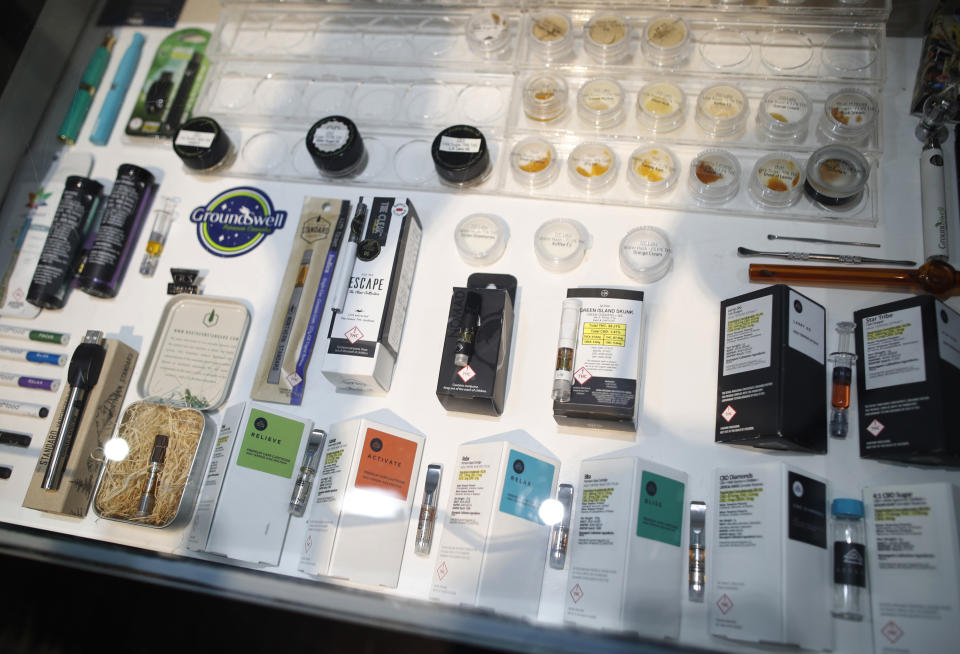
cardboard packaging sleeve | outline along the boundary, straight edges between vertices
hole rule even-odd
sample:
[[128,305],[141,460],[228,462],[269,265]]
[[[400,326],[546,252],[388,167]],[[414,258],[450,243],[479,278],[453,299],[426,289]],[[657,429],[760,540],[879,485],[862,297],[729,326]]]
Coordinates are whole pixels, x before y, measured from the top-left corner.
[[23,507],[54,513],[83,517],[87,513],[103,461],[96,453],[111,436],[121,411],[122,402],[132,378],[138,356],[137,352],[119,340],[105,339],[106,352],[99,381],[89,392],[64,471],[62,481],[57,491],[48,491],[41,488],[42,481],[70,391],[69,384],[64,387],[48,434],[23,501]]

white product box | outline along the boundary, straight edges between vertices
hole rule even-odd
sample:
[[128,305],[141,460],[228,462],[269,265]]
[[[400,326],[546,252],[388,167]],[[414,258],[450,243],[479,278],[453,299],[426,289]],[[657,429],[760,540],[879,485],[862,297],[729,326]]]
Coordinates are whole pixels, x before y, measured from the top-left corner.
[[206,475],[186,548],[262,565],[279,565],[290,516],[288,506],[312,426],[312,421],[278,411],[249,401],[229,407],[224,413],[215,447]]
[[738,640],[790,644],[813,650],[830,650],[833,645],[833,626],[830,610],[832,573],[828,544],[828,488],[824,480],[780,462],[715,470],[714,518],[707,553],[707,573],[712,595],[709,608],[709,630],[714,635]]
[[681,592],[685,587],[687,554],[682,550],[687,474],[632,456],[588,459],[580,467],[580,498],[571,523],[570,540],[571,555],[566,597],[565,620],[581,626],[635,632],[645,636],[679,638],[681,616]]
[[869,487],[863,490],[867,532],[866,555],[869,571],[867,586],[871,595],[874,650],[876,654],[919,654],[923,652],[947,652],[960,642],[960,489],[949,482]]
[[337,577],[363,584],[395,588],[398,583],[418,477],[424,441],[423,436],[363,419],[356,419],[336,424],[330,429],[315,482],[299,569],[309,575]]
[[555,496],[560,462],[530,438],[532,449],[493,437],[464,444],[458,448],[457,461],[434,571],[430,598],[448,603],[483,606],[516,617],[537,618],[550,529],[539,517],[540,503]]
[[[369,216],[359,245],[343,309],[335,315],[330,325],[328,349],[323,362],[322,372],[338,389],[358,391],[388,391],[391,385],[422,236],[421,224],[411,201],[397,198],[375,197],[370,200]],[[352,265],[345,258],[336,265]]]

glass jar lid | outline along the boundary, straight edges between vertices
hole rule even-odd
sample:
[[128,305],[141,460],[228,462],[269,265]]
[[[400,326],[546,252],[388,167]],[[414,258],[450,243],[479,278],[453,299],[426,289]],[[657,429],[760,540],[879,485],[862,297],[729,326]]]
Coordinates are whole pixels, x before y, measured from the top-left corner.
[[563,13],[547,11],[539,13],[533,16],[530,22],[528,36],[532,51],[540,57],[546,60],[556,60],[564,57],[572,52],[574,38],[572,23],[569,17]]
[[698,97],[696,119],[697,123],[707,134],[717,137],[733,136],[745,126],[748,113],[748,99],[739,88],[728,84],[717,84],[708,87],[702,91]]
[[457,249],[463,260],[470,265],[489,265],[500,259],[506,247],[509,235],[507,228],[503,221],[493,214],[477,213],[463,218],[456,226],[454,232],[454,238]]
[[508,24],[505,14],[497,10],[481,10],[471,15],[466,25],[466,35],[468,46],[476,54],[483,57],[491,57],[502,53],[508,46],[510,39]]
[[644,27],[641,43],[641,50],[648,61],[658,66],[676,66],[689,56],[691,41],[691,32],[686,22],[678,16],[670,15],[660,15],[652,18]]
[[601,128],[607,128],[612,127],[622,122],[625,116],[625,100],[623,88],[616,80],[609,78],[602,78],[588,81],[582,85],[578,93],[578,114],[585,122],[594,127]]
[[811,114],[811,103],[805,94],[800,90],[791,88],[777,88],[769,91],[762,97],[756,116],[757,127],[762,135],[771,140],[784,140],[801,141],[805,139]]
[[863,196],[869,180],[870,165],[864,156],[854,148],[841,144],[832,144],[823,147],[812,153],[806,164],[806,180],[804,188],[811,199],[824,206],[834,208],[855,206]]
[[539,121],[548,121],[558,119],[566,112],[568,96],[568,87],[566,81],[558,75],[550,73],[541,73],[528,77],[524,84],[523,97],[523,105],[525,114],[531,119]]
[[637,98],[637,117],[641,125],[654,132],[668,132],[678,127],[683,123],[685,115],[685,95],[679,87],[669,82],[654,82],[646,85],[640,89]]
[[695,201],[699,203],[709,205],[722,204],[734,198],[739,190],[741,174],[740,164],[732,154],[722,149],[709,149],[700,153],[691,161],[688,182],[688,187]]
[[825,103],[819,126],[822,132],[830,139],[852,144],[861,143],[867,140],[871,134],[879,112],[879,105],[873,97],[864,91],[854,88],[845,88],[829,96]]
[[802,194],[805,176],[802,164],[787,153],[771,153],[760,158],[755,165],[748,183],[748,189],[752,197],[762,206],[774,208],[791,206],[797,202]]
[[612,13],[602,13],[594,16],[586,25],[584,29],[584,49],[586,53],[600,63],[610,63],[623,58],[629,53],[630,31],[629,23],[625,17]]
[[540,226],[535,234],[534,241],[534,248],[538,261],[544,268],[553,272],[566,272],[572,270],[580,265],[589,247],[589,235],[584,227],[578,222],[571,219],[561,218],[547,221]]
[[617,158],[612,149],[601,143],[589,142],[578,145],[570,154],[567,161],[567,167],[570,179],[575,185],[588,192],[596,192],[606,188],[615,181],[617,166]]
[[627,166],[627,178],[634,188],[644,194],[654,194],[666,192],[674,185],[679,176],[680,168],[676,158],[670,150],[660,145],[646,145],[638,148],[632,153]]
[[630,278],[643,283],[652,283],[662,278],[670,269],[672,262],[672,253],[669,239],[664,231],[654,226],[642,226],[633,229],[624,236],[620,243],[619,250],[619,260],[622,271]]
[[518,183],[530,187],[539,187],[547,185],[559,176],[560,164],[556,150],[553,145],[540,137],[530,137],[519,142],[515,145],[511,153],[511,170]]

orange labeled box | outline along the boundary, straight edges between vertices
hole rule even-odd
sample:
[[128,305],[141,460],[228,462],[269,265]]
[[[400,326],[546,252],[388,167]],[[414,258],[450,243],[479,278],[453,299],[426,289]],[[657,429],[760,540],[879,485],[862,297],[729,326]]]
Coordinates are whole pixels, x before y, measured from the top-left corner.
[[398,582],[418,479],[424,440],[422,435],[387,426],[365,419],[355,419],[331,426],[320,462],[311,503],[299,569],[309,575],[335,577],[366,585],[395,588]]

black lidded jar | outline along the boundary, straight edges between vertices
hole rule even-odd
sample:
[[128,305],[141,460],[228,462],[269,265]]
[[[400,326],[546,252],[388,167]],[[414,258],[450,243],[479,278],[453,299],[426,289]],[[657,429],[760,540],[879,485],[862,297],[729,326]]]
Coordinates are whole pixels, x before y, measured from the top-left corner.
[[484,182],[491,169],[491,162],[485,137],[479,129],[470,125],[461,124],[448,127],[441,131],[434,140],[431,149],[431,153],[439,178],[445,183],[461,187],[471,186]]
[[361,173],[367,164],[367,154],[363,140],[354,122],[348,118],[338,115],[323,117],[311,126],[306,135],[306,147],[308,152],[318,169],[328,177],[346,177]]
[[181,124],[173,140],[174,150],[187,168],[201,172],[210,172],[229,165],[233,158],[234,149],[230,140],[217,121],[208,117],[193,117]]
[[102,185],[94,180],[79,176],[68,176],[63,191],[31,281],[26,298],[30,304],[47,309],[58,309],[63,307],[76,264],[77,257],[83,242],[93,223],[103,190]]
[[122,164],[118,169],[117,176],[101,216],[99,229],[78,275],[78,288],[91,295],[103,298],[111,298],[116,295],[152,200],[155,178],[148,170],[132,164]]

